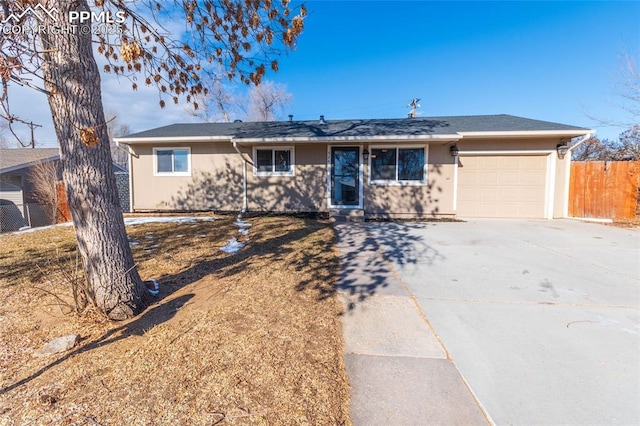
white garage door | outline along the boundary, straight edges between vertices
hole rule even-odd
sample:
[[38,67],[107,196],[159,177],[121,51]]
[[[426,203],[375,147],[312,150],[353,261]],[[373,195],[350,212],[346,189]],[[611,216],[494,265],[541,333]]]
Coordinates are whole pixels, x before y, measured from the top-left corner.
[[457,208],[458,216],[465,217],[501,217],[524,218],[545,218],[545,199],[547,168],[547,156],[461,156],[459,157],[458,176],[458,197]]

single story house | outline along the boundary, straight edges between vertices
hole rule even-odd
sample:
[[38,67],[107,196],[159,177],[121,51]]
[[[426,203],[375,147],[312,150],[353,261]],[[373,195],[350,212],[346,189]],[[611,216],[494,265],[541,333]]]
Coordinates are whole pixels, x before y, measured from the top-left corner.
[[[32,178],[35,166],[39,164],[53,162],[57,169],[60,156],[58,148],[23,148],[19,149],[0,149],[0,232],[16,230],[24,226],[39,226],[51,224],[51,212],[40,207],[34,191],[34,184]],[[50,183],[55,186],[55,180]]]
[[175,124],[116,138],[116,142],[129,150],[130,211],[185,211],[189,210],[347,213],[371,218],[474,217],[554,218],[567,216],[571,149],[595,132],[585,128],[507,115],[483,115],[390,119],[332,120],[296,121]]

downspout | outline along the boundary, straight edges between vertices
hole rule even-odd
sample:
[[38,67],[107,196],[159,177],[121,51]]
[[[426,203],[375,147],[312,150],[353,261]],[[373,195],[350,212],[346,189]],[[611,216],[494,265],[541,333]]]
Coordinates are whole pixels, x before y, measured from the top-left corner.
[[232,142],[233,147],[240,157],[242,161],[243,165],[243,205],[241,213],[245,213],[247,210],[247,203],[248,205],[247,198],[247,162],[242,153],[239,149],[236,140]]
[[572,154],[575,149],[588,140],[596,133],[594,131],[590,131],[581,139],[570,147],[569,148],[567,154],[568,158],[565,162],[565,178],[564,197],[564,201],[563,216],[568,219],[569,215],[568,209],[569,207],[569,193],[571,182],[571,168]]

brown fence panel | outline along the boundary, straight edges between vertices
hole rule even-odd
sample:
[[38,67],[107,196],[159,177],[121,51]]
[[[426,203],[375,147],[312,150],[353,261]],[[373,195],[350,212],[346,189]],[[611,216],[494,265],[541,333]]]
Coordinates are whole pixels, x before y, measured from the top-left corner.
[[590,161],[588,162],[572,162],[569,198],[569,215],[573,217],[606,218],[618,219],[625,218],[634,218],[637,212],[640,183],[640,162],[622,161]]
[[56,183],[57,205],[57,222],[59,223],[66,222],[71,220],[71,216],[68,203],[64,182],[60,181]]

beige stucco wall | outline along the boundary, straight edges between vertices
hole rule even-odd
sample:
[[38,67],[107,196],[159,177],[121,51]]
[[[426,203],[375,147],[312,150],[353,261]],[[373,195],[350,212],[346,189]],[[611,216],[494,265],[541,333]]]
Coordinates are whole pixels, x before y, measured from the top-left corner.
[[242,161],[230,143],[207,143],[181,144],[164,144],[162,147],[191,147],[191,176],[154,176],[153,145],[138,145],[133,147],[137,157],[133,157],[131,166],[132,174],[133,210],[240,210],[242,206]]
[[[136,156],[132,158],[132,177],[133,207],[134,211],[149,210],[203,210],[238,211],[242,209],[243,201],[243,166],[239,155],[230,143],[199,143],[183,144],[178,143],[161,145],[165,147],[191,147],[191,176],[154,176],[153,145],[133,145]],[[249,163],[247,165],[247,198],[249,211],[326,211],[326,145],[299,145],[294,148],[295,167],[293,176],[255,176],[253,168],[253,148],[249,146],[239,146]]]
[[[292,145],[281,144],[276,146],[292,146],[294,153],[294,176],[258,176],[254,173],[253,164],[248,164],[247,182],[248,208],[251,211],[310,212],[327,211],[326,199],[327,185],[327,156],[326,145],[322,144]],[[246,154],[249,161],[253,162],[253,147],[243,147],[242,151]]]
[[[427,157],[427,185],[369,185],[369,164],[365,165],[364,176],[364,205],[365,215],[372,217],[428,217],[453,215],[454,159],[449,152],[449,144],[430,144],[428,148]],[[376,147],[374,143],[367,146],[369,150]]]

